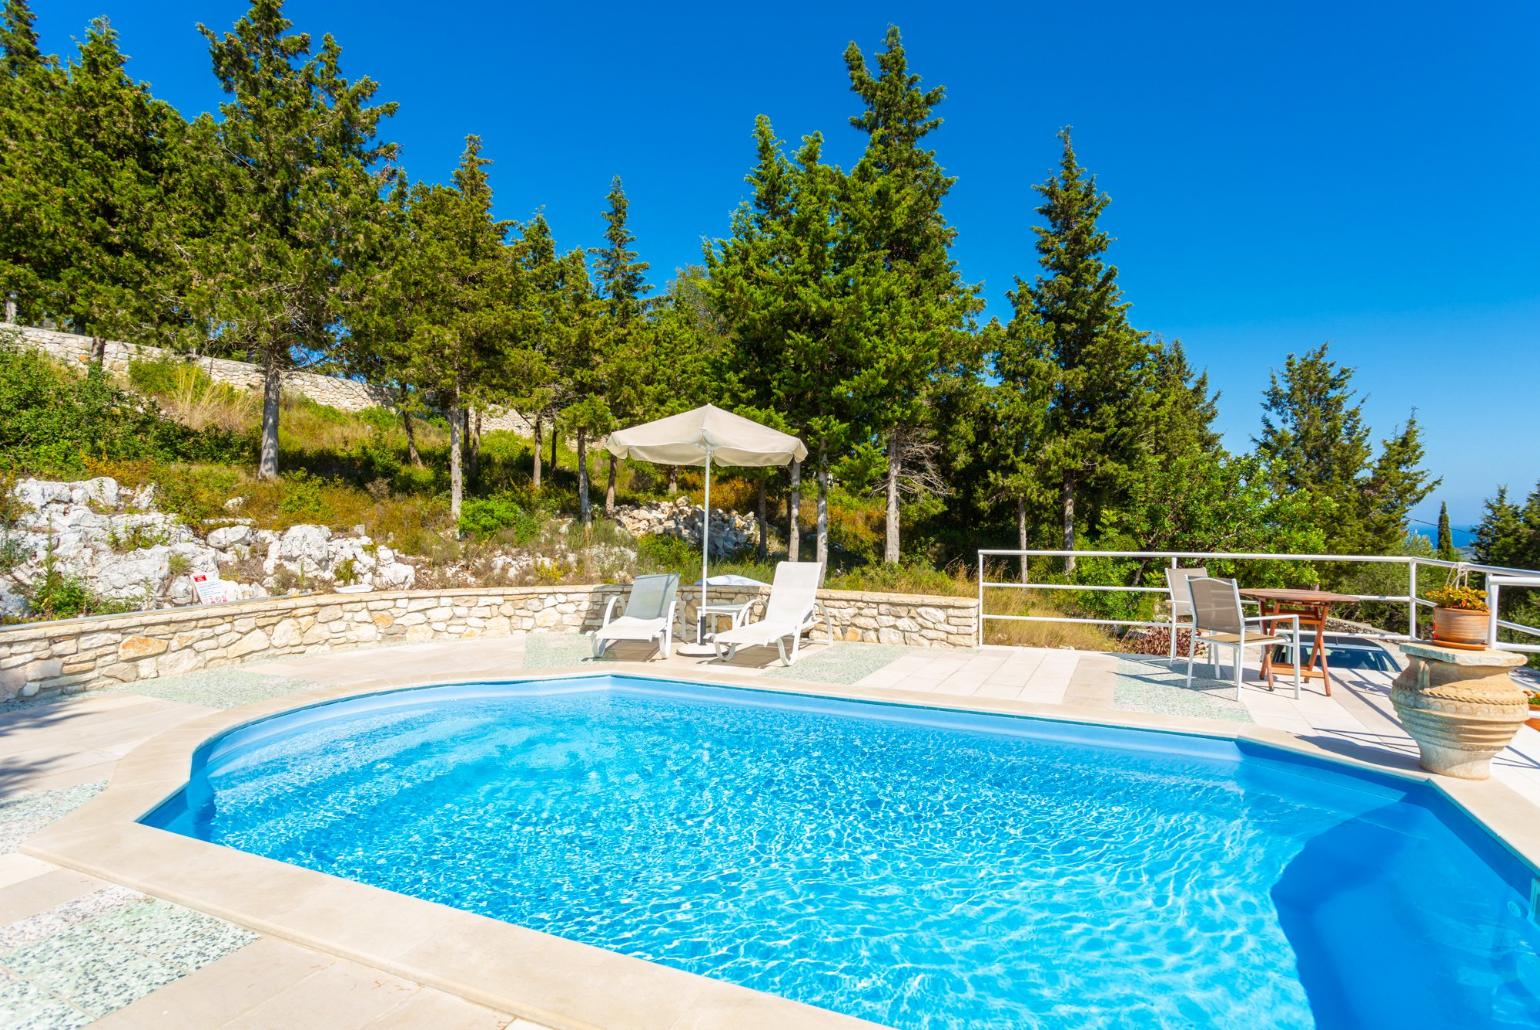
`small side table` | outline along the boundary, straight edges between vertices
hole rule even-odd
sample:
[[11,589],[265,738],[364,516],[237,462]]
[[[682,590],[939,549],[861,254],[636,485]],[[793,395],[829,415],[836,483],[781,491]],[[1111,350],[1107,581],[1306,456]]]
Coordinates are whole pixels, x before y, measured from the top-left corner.
[[1509,671],[1526,663],[1521,653],[1499,650],[1467,651],[1421,642],[1408,642],[1401,645],[1409,664],[1394,682],[1390,698],[1404,728],[1419,746],[1421,767],[1432,772],[1464,779],[1487,779],[1490,774],[1490,759],[1507,747],[1528,716],[1527,695],[1513,680]]
[[[737,603],[709,603],[698,610],[698,639],[703,642],[710,639],[714,635],[715,629],[714,623],[725,616],[731,619],[731,626],[738,626],[754,603],[754,600]],[[713,632],[706,632],[709,628]]]

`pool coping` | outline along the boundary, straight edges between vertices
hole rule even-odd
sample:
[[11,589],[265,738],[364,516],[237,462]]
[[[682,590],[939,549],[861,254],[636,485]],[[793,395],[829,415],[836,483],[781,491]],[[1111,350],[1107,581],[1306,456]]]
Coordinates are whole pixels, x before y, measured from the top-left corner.
[[[874,1024],[839,1013],[438,904],[142,825],[139,819],[185,784],[196,747],[213,735],[266,716],[321,703],[423,684],[420,676],[381,676],[363,683],[315,689],[209,714],[162,733],[122,757],[103,793],[24,843],[23,852],[319,951],[359,962],[552,1027],[854,1027]],[[1328,750],[1285,731],[1191,717],[804,682],[709,668],[660,670],[640,662],[608,661],[532,671],[510,670],[507,680],[525,681],[617,674],[664,681],[1047,719],[1062,722],[1173,732],[1223,740],[1245,740],[1391,777],[1428,783],[1526,862],[1540,869],[1540,826],[1534,805],[1503,783],[1457,780],[1367,762]],[[433,685],[490,681],[484,676],[435,678]]]

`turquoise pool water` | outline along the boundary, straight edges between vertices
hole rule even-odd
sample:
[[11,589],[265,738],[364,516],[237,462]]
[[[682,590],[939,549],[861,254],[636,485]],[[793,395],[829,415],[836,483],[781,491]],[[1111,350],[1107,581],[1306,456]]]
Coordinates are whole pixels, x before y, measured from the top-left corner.
[[314,706],[231,730],[200,748],[187,787],[144,819],[154,826],[896,1026],[1533,1026],[1540,1011],[1540,928],[1527,918],[1534,872],[1428,787],[1257,746],[1167,734],[596,675],[577,679],[421,688]]

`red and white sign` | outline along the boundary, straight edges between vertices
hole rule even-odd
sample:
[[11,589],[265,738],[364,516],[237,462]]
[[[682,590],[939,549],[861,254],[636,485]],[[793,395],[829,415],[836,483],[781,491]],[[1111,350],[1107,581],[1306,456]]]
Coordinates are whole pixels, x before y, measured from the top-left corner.
[[220,604],[229,603],[234,600],[234,584],[221,580],[206,573],[196,573],[191,577],[200,602],[204,604]]

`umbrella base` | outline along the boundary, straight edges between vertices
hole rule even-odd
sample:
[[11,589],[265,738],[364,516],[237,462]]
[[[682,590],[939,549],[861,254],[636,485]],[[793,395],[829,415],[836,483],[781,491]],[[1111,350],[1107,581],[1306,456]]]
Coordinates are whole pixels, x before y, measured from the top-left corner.
[[712,643],[701,643],[687,642],[679,644],[674,648],[677,655],[688,657],[715,657],[716,651]]

